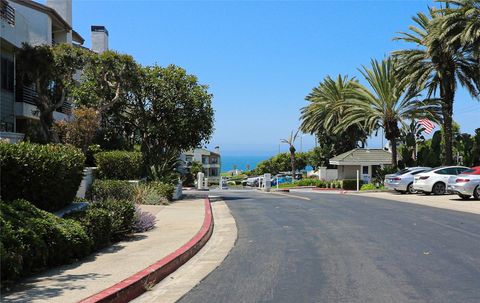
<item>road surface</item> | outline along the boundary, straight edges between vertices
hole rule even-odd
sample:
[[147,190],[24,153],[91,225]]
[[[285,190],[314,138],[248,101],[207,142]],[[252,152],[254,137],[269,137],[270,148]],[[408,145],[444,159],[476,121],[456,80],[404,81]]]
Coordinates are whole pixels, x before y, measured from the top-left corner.
[[476,215],[416,205],[352,195],[308,193],[294,193],[283,195],[262,193],[254,191],[224,191],[209,194],[221,195],[231,210],[237,222],[238,238],[235,246],[222,264],[178,302],[286,302],[290,303],[311,302],[437,302],[480,302],[480,216]]

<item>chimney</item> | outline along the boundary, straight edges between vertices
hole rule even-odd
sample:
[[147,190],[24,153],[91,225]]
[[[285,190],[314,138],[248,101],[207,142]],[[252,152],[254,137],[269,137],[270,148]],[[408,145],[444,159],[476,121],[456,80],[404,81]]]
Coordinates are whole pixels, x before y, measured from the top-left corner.
[[108,30],[103,26],[91,26],[91,50],[100,54],[108,50],[109,49],[108,44]]

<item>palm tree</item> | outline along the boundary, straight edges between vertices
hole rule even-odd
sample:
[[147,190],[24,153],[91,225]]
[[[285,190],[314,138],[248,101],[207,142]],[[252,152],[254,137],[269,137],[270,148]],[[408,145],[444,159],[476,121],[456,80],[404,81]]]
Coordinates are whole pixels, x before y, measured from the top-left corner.
[[392,54],[401,62],[400,67],[402,78],[409,82],[409,88],[410,92],[427,89],[427,98],[433,98],[439,91],[442,107],[442,120],[444,148],[444,154],[443,161],[446,166],[453,163],[452,150],[452,142],[453,138],[452,127],[453,105],[458,82],[467,89],[472,96],[478,96],[480,87],[479,71],[478,64],[473,57],[457,48],[450,47],[446,40],[439,37],[438,20],[444,15],[443,11],[431,8],[428,16],[420,12],[413,19],[417,26],[410,26],[410,33],[403,33],[394,40],[401,40],[416,44],[417,48],[396,51]]
[[373,60],[371,62],[372,68],[363,67],[360,71],[370,86],[371,90],[356,82],[355,94],[344,102],[346,109],[343,118],[336,127],[337,131],[344,129],[349,126],[359,123],[363,124],[366,129],[375,130],[383,127],[385,134],[385,138],[390,141],[392,152],[392,166],[397,167],[397,141],[401,134],[399,124],[406,125],[406,121],[412,117],[427,117],[435,120],[435,100],[430,100],[426,102],[417,101],[415,93],[407,93],[407,82],[401,80],[396,69],[398,63],[390,57],[380,62]]
[[291,167],[292,173],[292,177],[294,180],[295,176],[296,166],[295,154],[296,150],[294,144],[299,132],[299,130],[295,131],[297,132],[292,131],[290,137],[287,139],[281,139],[281,142],[289,145],[290,157]]
[[438,19],[439,23],[437,28],[439,29],[438,35],[440,39],[446,39],[446,41],[451,47],[456,48],[460,47],[463,51],[473,52],[480,59],[480,0],[437,0],[437,2],[445,3],[446,7],[442,10],[443,16]]
[[336,79],[332,79],[329,75],[316,87],[312,91],[305,99],[311,103],[309,105],[301,109],[301,117],[302,123],[300,129],[305,133],[315,134],[320,142],[322,138],[331,138],[334,142],[338,153],[342,153],[358,146],[359,142],[365,143],[367,137],[367,133],[360,124],[352,125],[345,129],[339,134],[334,134],[333,130],[336,126],[342,120],[345,109],[342,105],[347,98],[353,93],[357,81],[353,78],[346,76],[338,75]]

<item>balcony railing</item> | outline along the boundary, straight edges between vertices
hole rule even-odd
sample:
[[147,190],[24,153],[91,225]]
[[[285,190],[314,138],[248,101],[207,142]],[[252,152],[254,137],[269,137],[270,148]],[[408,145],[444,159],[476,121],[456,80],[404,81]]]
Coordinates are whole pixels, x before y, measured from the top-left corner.
[[6,21],[9,24],[13,26],[15,25],[15,11],[13,7],[9,5],[9,3],[5,0],[1,0],[0,3],[0,17]]
[[[36,105],[37,104],[38,94],[35,90],[31,88],[31,87],[18,85],[17,87],[16,94],[16,102],[22,102],[27,103],[32,105]],[[66,101],[62,104],[62,106],[56,109],[56,111],[67,115],[71,115],[72,111],[72,105],[70,102]]]

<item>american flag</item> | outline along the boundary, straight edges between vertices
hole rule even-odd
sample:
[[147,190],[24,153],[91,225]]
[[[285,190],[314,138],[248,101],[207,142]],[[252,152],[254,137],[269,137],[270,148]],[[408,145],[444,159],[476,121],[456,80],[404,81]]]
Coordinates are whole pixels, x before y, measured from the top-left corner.
[[435,124],[431,121],[427,119],[420,119],[418,122],[425,128],[425,132],[426,134],[430,134],[433,130],[435,128]]

